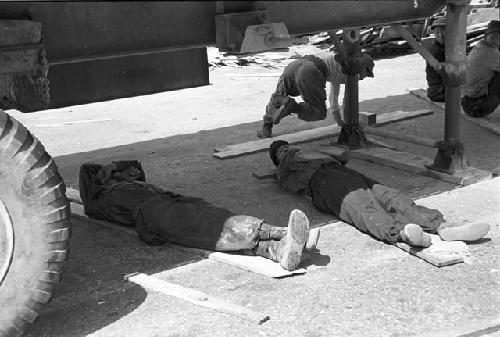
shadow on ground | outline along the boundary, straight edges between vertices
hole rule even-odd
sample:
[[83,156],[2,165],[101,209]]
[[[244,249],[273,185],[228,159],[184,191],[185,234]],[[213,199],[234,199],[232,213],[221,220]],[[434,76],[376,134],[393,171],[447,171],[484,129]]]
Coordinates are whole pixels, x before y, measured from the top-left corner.
[[[218,206],[226,208],[236,213],[257,216],[274,225],[284,226],[292,209],[299,208],[308,215],[312,226],[333,220],[333,216],[316,211],[308,199],[282,191],[273,180],[257,180],[252,177],[252,172],[273,168],[267,152],[263,152],[227,160],[214,159],[212,155],[215,147],[255,140],[260,121],[186,135],[180,135],[89,152],[72,154],[55,158],[60,172],[68,186],[77,188],[78,170],[83,162],[108,163],[115,160],[134,159],[141,161],[149,181],[165,189],[186,195],[201,197]],[[170,269],[179,265],[196,261],[200,257],[161,246],[155,247],[145,245],[132,235],[86,223],[75,219],[70,254],[63,282],[50,305],[45,307],[40,318],[26,336],[84,336],[112,324],[136,309],[145,301],[147,295],[144,290],[123,280],[124,275],[134,272],[155,273]],[[456,188],[456,186],[445,182],[353,159],[349,166],[389,186],[397,188],[415,198]],[[462,133],[467,153],[472,153],[471,163],[478,168],[492,169],[500,165],[499,138],[472,124],[462,122]],[[400,110],[406,111],[435,108],[409,94],[360,102],[360,110],[373,112],[378,114]],[[432,115],[396,123],[383,127],[391,130],[439,139],[442,137],[443,113],[436,112]],[[333,124],[332,116],[328,116],[327,120],[310,123],[300,121],[294,117],[288,118],[274,129],[276,135]],[[436,150],[397,141],[383,140],[407,152],[433,157]],[[330,257],[317,252],[307,256],[306,265],[327,266],[330,262]],[[327,143],[332,140],[327,139],[302,145],[308,147]]]
[[72,237],[70,241],[71,252],[65,266],[62,282],[51,302],[43,308],[40,316],[32,327],[26,332],[24,336],[85,336],[101,329],[119,320],[139,307],[144,301],[147,296],[146,291],[141,287],[124,280],[125,275],[137,272],[148,274],[156,273],[200,260],[202,257],[162,246],[149,246],[140,241],[136,236],[110,228],[104,227],[76,218],[72,216]]

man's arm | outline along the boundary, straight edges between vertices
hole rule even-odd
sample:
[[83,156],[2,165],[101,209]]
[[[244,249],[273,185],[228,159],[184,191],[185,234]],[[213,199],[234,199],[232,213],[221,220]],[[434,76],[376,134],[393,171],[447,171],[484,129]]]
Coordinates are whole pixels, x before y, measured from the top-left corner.
[[334,118],[338,125],[342,126],[344,123],[342,119],[342,117],[340,113],[340,108],[339,106],[338,99],[340,91],[340,83],[336,82],[332,83],[330,83],[330,93],[329,98],[330,106],[328,109],[333,115]]

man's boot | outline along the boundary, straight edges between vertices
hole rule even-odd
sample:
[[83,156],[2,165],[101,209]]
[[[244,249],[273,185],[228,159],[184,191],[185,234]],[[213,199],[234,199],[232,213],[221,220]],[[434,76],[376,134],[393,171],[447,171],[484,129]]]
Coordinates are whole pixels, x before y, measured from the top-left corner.
[[262,128],[258,130],[257,136],[260,138],[271,138],[272,136],[272,130],[273,124],[264,122]]
[[287,270],[295,270],[300,263],[302,255],[302,252],[307,240],[309,231],[309,222],[305,214],[299,210],[293,210],[290,214],[288,225],[285,237],[278,241],[274,240],[260,241],[255,249],[255,254],[261,256],[271,259],[274,261],[279,262],[282,267]]
[[441,239],[445,241],[475,241],[485,236],[489,232],[490,226],[488,223],[482,222],[476,222],[454,223],[445,222],[440,225],[437,231]]
[[288,96],[284,99],[284,100],[282,105],[275,111],[273,112],[272,116],[273,124],[278,124],[282,118],[286,117],[292,113],[292,109],[291,109],[295,102],[296,105],[295,101],[292,97]]
[[420,247],[429,247],[431,244],[431,239],[430,235],[424,232],[421,227],[416,224],[410,223],[405,226],[400,232],[400,239],[411,246]]
[[[279,227],[270,225],[266,223],[262,223],[259,229],[258,236],[260,241],[269,240],[279,240],[283,239],[286,235],[287,231],[287,227]],[[320,227],[314,228],[309,230],[305,248],[309,250],[315,249],[319,240],[320,232]]]

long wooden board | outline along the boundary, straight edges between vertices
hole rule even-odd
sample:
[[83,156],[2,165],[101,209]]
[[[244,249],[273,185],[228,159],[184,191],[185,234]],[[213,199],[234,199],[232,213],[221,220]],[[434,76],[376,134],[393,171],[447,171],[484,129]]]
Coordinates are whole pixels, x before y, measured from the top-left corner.
[[[211,260],[223,263],[256,273],[269,277],[276,278],[280,278],[293,275],[303,274],[308,273],[306,269],[302,268],[291,271],[286,270],[277,263],[269,259],[264,258],[260,256],[243,255],[230,253],[217,252],[201,249],[193,248],[172,244],[164,244],[175,249],[185,251],[192,254],[200,255]],[[77,190],[68,187],[66,193],[71,202],[70,203],[72,214],[86,221],[117,230],[136,236],[137,236],[136,230],[132,228],[122,226],[108,221],[91,219],[84,214],[84,210]]]
[[[490,121],[486,119],[487,117],[478,118],[474,118],[469,116],[464,113],[461,108],[461,117],[466,120],[483,128],[500,136],[500,124]],[[445,103],[441,102],[434,102],[429,99],[428,98],[425,90],[421,89],[412,90],[408,89],[410,93],[438,107],[444,111],[445,109]]]
[[[369,147],[371,148],[365,148],[350,150],[350,158],[363,160],[405,171],[430,177],[442,180],[459,185],[469,185],[484,180],[492,178],[492,173],[487,171],[471,168],[470,170],[452,175],[433,170],[429,170],[425,165],[429,165],[433,163],[431,159],[419,155],[398,151],[388,148]],[[260,180],[272,178],[276,178],[275,168],[269,167],[252,173],[254,177]]]
[[[228,159],[250,154],[266,151],[273,142],[278,139],[287,141],[291,144],[297,144],[322,139],[333,136],[341,132],[341,128],[337,125],[333,125],[329,126],[321,127],[278,136],[271,138],[257,140],[238,144],[215,148],[213,156],[219,159]],[[433,110],[420,110],[418,111],[400,111],[390,112],[378,115],[377,114],[377,123],[371,126],[376,126],[432,114]]]
[[500,328],[500,317],[494,315],[493,317],[478,321],[468,322],[454,327],[450,329],[443,329],[438,331],[434,331],[417,336],[418,337],[486,337],[490,337],[499,336]]
[[459,172],[452,175],[434,170],[429,169],[424,165],[429,165],[433,163],[429,158],[417,155],[385,148],[368,148],[364,149],[351,150],[351,157],[364,160],[386,166],[442,180],[459,185],[469,185],[484,180],[492,178],[492,173],[490,172],[471,167],[470,169],[463,172]]
[[213,296],[200,291],[188,288],[169,282],[152,277],[142,273],[138,273],[126,276],[127,280],[142,286],[145,288],[171,296],[185,300],[198,306],[204,307],[240,317],[244,319],[249,320],[258,324],[262,324],[270,319],[268,315],[257,312],[240,305],[229,302],[219,297]]

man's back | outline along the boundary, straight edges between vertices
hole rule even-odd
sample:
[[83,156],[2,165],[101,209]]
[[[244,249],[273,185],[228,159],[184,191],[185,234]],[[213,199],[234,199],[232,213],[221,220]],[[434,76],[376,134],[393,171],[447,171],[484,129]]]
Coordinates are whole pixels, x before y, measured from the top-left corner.
[[319,53],[315,55],[319,58],[326,64],[329,74],[326,80],[331,83],[336,83],[345,84],[345,76],[342,72],[341,66],[334,58],[335,54],[333,52],[325,51]]
[[500,66],[499,62],[500,56],[499,50],[490,46],[483,41],[480,41],[471,51],[467,57],[467,79],[463,89],[463,95],[474,98],[486,95],[488,90],[488,84],[496,72],[500,72]]

